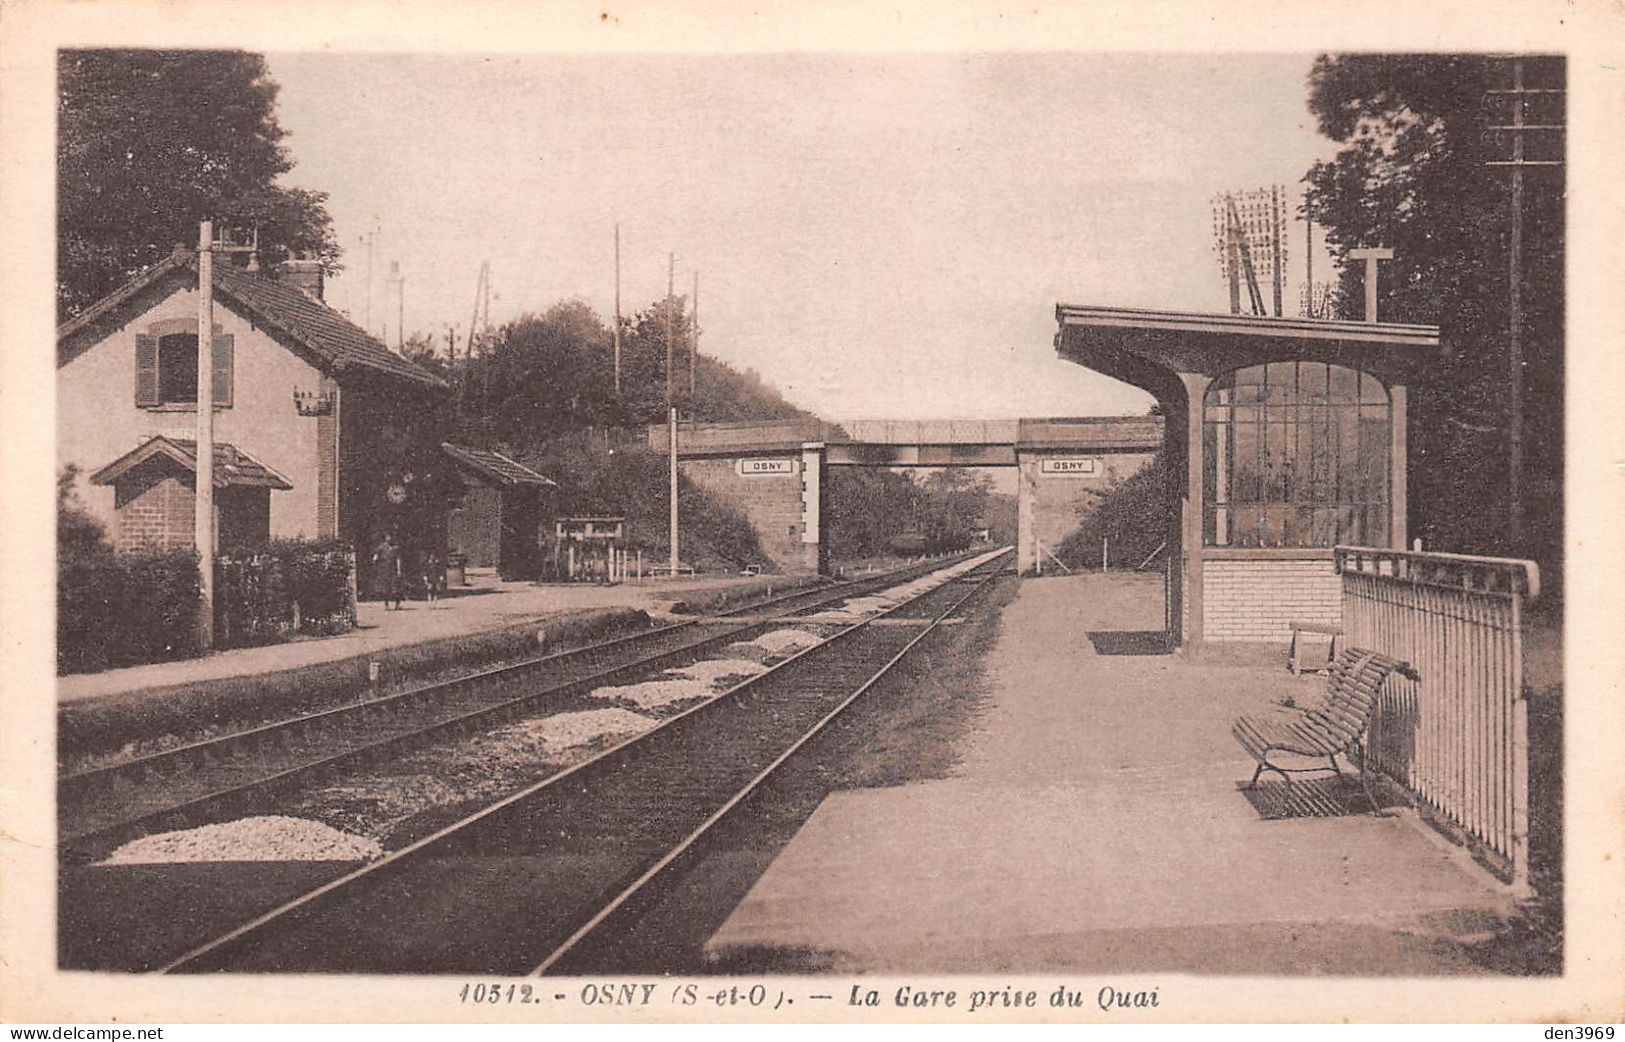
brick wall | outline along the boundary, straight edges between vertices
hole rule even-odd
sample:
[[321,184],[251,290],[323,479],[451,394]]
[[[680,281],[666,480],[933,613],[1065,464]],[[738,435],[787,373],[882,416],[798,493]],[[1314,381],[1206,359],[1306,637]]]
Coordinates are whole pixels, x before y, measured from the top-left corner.
[[[1018,510],[1019,537],[1018,566],[1024,574],[1033,573],[1042,554],[1046,570],[1053,570],[1053,561],[1041,548],[1053,551],[1080,526],[1103,493],[1131,476],[1155,458],[1151,453],[1095,453],[1022,453],[1019,461]],[[1088,458],[1094,461],[1094,470],[1088,473],[1052,474],[1042,472],[1045,457],[1071,459]]]
[[496,568],[501,560],[499,540],[502,522],[503,499],[500,490],[469,481],[459,506],[450,512],[448,523],[448,547],[455,552],[461,552],[467,556],[466,566],[478,568]]
[[194,546],[194,495],[191,485],[174,474],[166,474],[146,467],[147,472],[134,474],[118,484],[116,499],[117,519],[114,541],[118,550],[163,549]]
[[793,473],[741,476],[733,458],[688,459],[680,461],[681,473],[697,485],[741,509],[758,536],[763,552],[785,573],[802,573],[810,570],[803,541],[803,486],[802,465],[799,451],[794,458]]
[[316,468],[316,533],[319,538],[330,539],[337,538],[340,529],[338,501],[339,491],[339,420],[336,414],[342,407],[338,385],[333,379],[324,377],[320,390],[330,396],[333,404],[326,413],[315,419],[317,459]]
[[1327,558],[1266,560],[1210,559],[1203,562],[1203,637],[1209,641],[1287,642],[1290,638],[1289,622],[1296,621],[1341,624],[1341,583]]

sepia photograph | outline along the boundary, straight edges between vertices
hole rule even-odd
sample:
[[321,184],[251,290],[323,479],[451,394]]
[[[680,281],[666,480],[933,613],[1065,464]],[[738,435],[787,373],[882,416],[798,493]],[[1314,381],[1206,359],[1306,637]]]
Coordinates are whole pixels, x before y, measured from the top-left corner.
[[[28,48],[49,236],[35,251],[55,301],[7,295],[55,330],[54,373],[31,337],[32,422],[39,503],[55,488],[26,596],[43,634],[28,720],[41,773],[5,817],[41,819],[38,893],[24,974],[116,994],[282,980],[378,989],[372,1005],[246,1005],[236,1019],[1192,1020],[1620,1020],[1625,989],[1596,984],[1620,960],[1618,710],[1573,701],[1577,660],[1592,691],[1618,692],[1617,611],[1602,606],[1618,546],[1576,548],[1576,473],[1618,478],[1619,444],[1575,423],[1576,396],[1619,389],[1573,376],[1604,341],[1570,314],[1575,229],[1618,207],[1574,189],[1576,165],[1618,154],[1619,138],[1582,144],[1596,63],[1555,27],[1457,46],[1340,46],[1333,30],[1126,49],[1073,30],[1014,47],[914,15],[917,33],[694,46],[681,17],[570,7],[572,40],[639,22],[619,44],[573,46],[534,36],[543,9],[444,37],[262,32],[83,32]],[[1371,997],[1399,980],[1461,999],[1384,1008]],[[120,1012],[81,991],[52,1016],[96,1022]]]

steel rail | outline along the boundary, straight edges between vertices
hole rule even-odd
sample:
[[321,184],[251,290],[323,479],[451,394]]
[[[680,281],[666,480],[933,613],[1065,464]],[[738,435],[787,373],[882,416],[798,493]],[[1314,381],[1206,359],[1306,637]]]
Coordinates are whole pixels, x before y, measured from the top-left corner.
[[[944,583],[867,619],[853,623],[820,642],[794,654],[767,670],[666,720],[650,730],[624,740],[587,759],[498,800],[410,844],[288,900],[175,957],[150,972],[192,972],[223,968],[229,963],[231,948],[276,926],[301,927],[321,904],[337,897],[365,894],[367,887],[384,884],[397,873],[421,863],[430,851],[443,850],[456,841],[469,839],[478,828],[491,825],[503,812],[518,808],[539,797],[564,793],[567,787],[616,762],[640,755],[654,756],[657,742],[721,706],[732,704],[774,678],[782,678],[808,661],[809,657],[847,642],[853,634],[868,630],[876,620],[917,605],[920,601],[948,590],[951,584]],[[977,567],[1001,563],[1010,551],[1005,551]],[[585,786],[580,794],[591,795]]]
[[[113,845],[157,828],[181,828],[212,812],[225,810],[302,781],[377,762],[381,758],[521,715],[546,701],[564,699],[585,686],[607,683],[712,649],[752,630],[794,618],[793,613],[849,598],[860,590],[902,581],[944,564],[933,562],[859,580],[787,593],[709,616],[716,619],[793,604],[786,612],[707,634],[703,638],[638,656],[598,671],[564,677],[542,689],[458,711],[445,711],[458,698],[480,698],[479,690],[524,684],[534,675],[557,667],[591,663],[599,655],[643,647],[708,625],[704,619],[688,620],[566,651],[285,720],[59,779],[59,817],[71,816],[70,808],[103,791],[116,791],[120,779],[177,777],[208,765],[236,762],[243,754],[327,734],[338,748],[327,756],[297,758],[288,767],[219,786],[181,800],[165,802],[62,836],[62,854],[83,858],[83,852]],[[373,740],[347,743],[333,731],[350,722],[365,724],[369,717],[393,713],[397,722],[412,712],[430,712],[432,719]],[[82,778],[65,793],[62,785]]]
[[551,952],[531,971],[532,975],[545,975],[590,935],[600,928],[646,887],[690,851],[720,823],[742,805],[778,770],[878,683],[945,619],[956,612],[1001,575],[1002,571],[994,571],[976,581],[972,588],[939,613],[877,671],[821,718],[676,845],[646,870],[631,884],[622,890]]

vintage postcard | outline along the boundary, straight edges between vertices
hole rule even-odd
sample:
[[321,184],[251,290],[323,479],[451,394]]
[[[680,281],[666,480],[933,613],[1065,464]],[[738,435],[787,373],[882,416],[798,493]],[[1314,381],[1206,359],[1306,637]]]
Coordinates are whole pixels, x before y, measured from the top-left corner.
[[1625,18],[1606,4],[1283,5],[809,6],[769,13],[744,5],[13,3],[0,12],[6,492],[3,1018],[14,1023],[1332,1021],[1606,1023],[1625,1017],[1619,685],[1620,257]]

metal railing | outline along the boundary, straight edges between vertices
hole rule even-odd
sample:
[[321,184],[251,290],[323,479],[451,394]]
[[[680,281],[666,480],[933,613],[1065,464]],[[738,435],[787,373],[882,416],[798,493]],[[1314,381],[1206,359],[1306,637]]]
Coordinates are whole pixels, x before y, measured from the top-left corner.
[[1533,561],[1341,546],[1335,548],[1334,567],[1341,576],[1343,626],[1349,646],[1370,648],[1411,663],[1421,679],[1393,676],[1382,692],[1370,734],[1369,755],[1374,766],[1478,841],[1519,891],[1529,888],[1528,731],[1523,662],[1522,607],[1539,593],[1539,572]]

